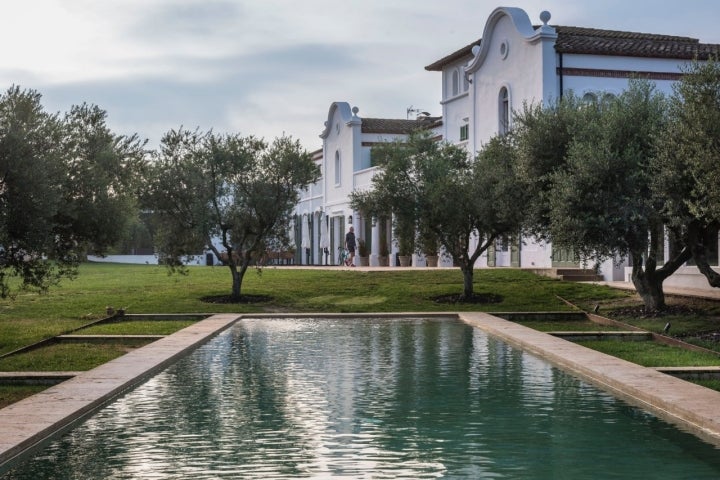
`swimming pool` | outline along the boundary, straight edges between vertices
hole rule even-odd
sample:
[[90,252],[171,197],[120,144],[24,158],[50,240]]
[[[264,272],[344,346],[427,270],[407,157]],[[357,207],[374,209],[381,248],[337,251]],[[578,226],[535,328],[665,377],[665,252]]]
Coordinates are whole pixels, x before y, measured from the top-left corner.
[[440,478],[645,478],[719,478],[720,462],[715,448],[686,433],[468,325],[454,319],[245,319],[110,405],[1,478]]

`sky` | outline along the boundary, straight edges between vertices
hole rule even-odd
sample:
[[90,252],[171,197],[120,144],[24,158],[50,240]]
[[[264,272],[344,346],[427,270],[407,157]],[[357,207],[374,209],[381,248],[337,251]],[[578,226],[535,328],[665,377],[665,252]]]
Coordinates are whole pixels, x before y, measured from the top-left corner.
[[703,43],[720,43],[720,0],[545,0],[519,0],[503,3],[475,0],[38,0],[4,1],[0,32],[0,86],[3,92],[14,85],[40,92],[45,110],[62,113],[83,102],[95,104],[107,111],[109,126],[119,135],[137,134],[156,149],[164,132],[181,127],[263,137],[269,140],[285,134],[298,139],[309,152],[322,147],[321,134],[332,101],[344,101],[359,108],[360,117],[407,118],[409,107],[440,116],[440,72],[427,72],[424,67],[480,38],[488,15],[498,6],[522,7],[536,25],[542,10],[551,12],[550,24],[603,28],[696,37]]

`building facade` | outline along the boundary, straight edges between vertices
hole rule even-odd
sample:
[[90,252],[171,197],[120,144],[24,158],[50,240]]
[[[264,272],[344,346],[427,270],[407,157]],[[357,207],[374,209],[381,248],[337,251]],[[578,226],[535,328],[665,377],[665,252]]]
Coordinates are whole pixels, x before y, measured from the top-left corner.
[[[438,131],[442,123],[438,117],[419,116],[415,119],[360,118],[358,107],[352,107],[346,102],[334,102],[330,106],[321,136],[323,143],[322,149],[314,153],[314,157],[321,170],[321,179],[301,193],[301,198],[294,212],[294,230],[299,253],[296,259],[300,264],[315,265],[338,265],[338,249],[344,246],[345,233],[353,225],[357,239],[362,240],[368,251],[368,262],[370,266],[379,266],[382,261],[380,257],[388,256],[393,259],[396,248],[392,235],[391,220],[364,218],[361,213],[350,208],[349,196],[352,191],[369,189],[375,169],[372,164],[371,151],[375,144],[405,138],[414,130],[423,128]],[[414,264],[418,265],[422,258],[416,257]]]
[[[672,84],[681,77],[683,71],[694,59],[705,60],[720,53],[720,45],[700,43],[696,38],[563,26],[551,26],[549,12],[540,13],[540,25],[533,25],[525,11],[517,8],[500,7],[493,11],[485,25],[482,38],[427,66],[425,70],[441,72],[442,96],[443,137],[449,141],[466,145],[469,152],[476,152],[492,136],[512,129],[512,112],[526,104],[546,104],[560,98],[569,91],[590,101],[604,95],[617,95],[627,87],[630,77],[650,79],[661,93],[672,94]],[[578,266],[571,252],[553,249],[551,244],[544,244],[531,238],[502,239],[479,262],[478,267],[496,266],[551,267]],[[683,286],[707,286],[707,282],[692,265],[682,268],[665,283]],[[601,264],[600,272],[605,280],[628,280],[629,272],[621,258]]]

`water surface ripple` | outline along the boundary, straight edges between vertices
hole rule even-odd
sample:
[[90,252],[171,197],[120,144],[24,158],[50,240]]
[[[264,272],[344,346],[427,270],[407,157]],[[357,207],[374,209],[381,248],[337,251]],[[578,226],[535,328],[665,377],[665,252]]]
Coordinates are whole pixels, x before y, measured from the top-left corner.
[[222,334],[187,357],[113,403],[0,479],[80,479],[357,478],[578,479],[615,478],[693,479],[720,478],[720,457],[713,447],[597,389],[458,321],[445,319],[280,319],[248,319]]

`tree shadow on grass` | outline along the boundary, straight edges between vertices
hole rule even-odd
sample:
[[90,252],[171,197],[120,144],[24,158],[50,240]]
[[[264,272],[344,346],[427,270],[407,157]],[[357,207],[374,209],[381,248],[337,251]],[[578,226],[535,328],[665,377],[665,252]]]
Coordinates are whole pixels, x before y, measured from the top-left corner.
[[471,296],[467,297],[462,294],[448,294],[432,297],[432,300],[437,303],[448,304],[493,304],[502,302],[504,298],[500,295],[489,293],[475,293]]
[[206,303],[219,304],[247,304],[262,303],[271,301],[273,297],[266,295],[241,295],[240,298],[235,298],[230,295],[213,295],[211,296],[205,296],[200,298],[200,300]]

